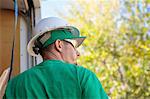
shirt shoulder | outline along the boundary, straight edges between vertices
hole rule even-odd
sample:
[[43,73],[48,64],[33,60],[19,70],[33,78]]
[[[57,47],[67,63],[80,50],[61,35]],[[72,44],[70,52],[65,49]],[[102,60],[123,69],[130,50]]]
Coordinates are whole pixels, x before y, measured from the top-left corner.
[[78,76],[82,90],[82,94],[83,92],[82,97],[84,99],[90,99],[88,98],[93,99],[108,99],[108,97],[101,84],[101,83],[95,74],[91,71],[83,67],[80,66],[76,69],[78,69]]

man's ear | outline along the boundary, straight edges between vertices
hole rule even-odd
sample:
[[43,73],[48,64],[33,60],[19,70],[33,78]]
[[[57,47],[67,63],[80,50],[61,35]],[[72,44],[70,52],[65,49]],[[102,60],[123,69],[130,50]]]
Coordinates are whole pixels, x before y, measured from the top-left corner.
[[62,52],[63,44],[64,43],[60,40],[56,40],[55,43],[55,47],[58,52]]

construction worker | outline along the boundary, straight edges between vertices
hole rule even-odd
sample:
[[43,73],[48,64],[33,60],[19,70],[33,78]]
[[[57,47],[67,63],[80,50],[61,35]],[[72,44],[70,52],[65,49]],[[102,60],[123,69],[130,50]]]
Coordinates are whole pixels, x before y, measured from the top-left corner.
[[80,46],[85,39],[87,37],[81,36],[80,37],[80,33],[77,28],[70,25],[65,21],[62,19],[55,17],[51,17],[43,19],[35,26],[34,32],[36,35],[30,40],[28,44],[27,49],[30,55],[35,56],[39,54],[42,56],[43,60],[41,63],[24,72],[10,80],[10,81],[7,86],[5,94],[3,98],[20,99],[27,99],[25,98],[35,99],[39,98],[40,99],[50,98],[55,99],[109,99],[103,88],[100,82],[94,73],[87,69],[81,66],[77,66],[77,59],[80,55],[76,48]]

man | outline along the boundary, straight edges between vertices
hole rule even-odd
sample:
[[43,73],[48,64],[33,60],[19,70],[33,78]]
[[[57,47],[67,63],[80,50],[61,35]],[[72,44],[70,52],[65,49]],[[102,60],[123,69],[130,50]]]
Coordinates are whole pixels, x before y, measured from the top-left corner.
[[11,98],[18,99],[16,98],[23,99],[21,98],[27,99],[25,98],[36,99],[38,98],[41,99],[49,98],[56,99],[107,99],[108,97],[106,93],[104,91],[101,85],[101,84],[95,74],[89,70],[77,65],[77,59],[80,55],[76,48],[80,46],[86,37],[81,36],[77,28],[74,27],[70,25],[65,21],[61,19],[54,17],[50,17],[42,20],[37,24],[34,30],[34,33],[37,33],[30,41],[28,45],[28,50],[29,54],[33,56],[37,56],[39,54],[43,57],[43,62],[32,68],[24,72],[11,80],[8,84],[5,94],[4,98]]

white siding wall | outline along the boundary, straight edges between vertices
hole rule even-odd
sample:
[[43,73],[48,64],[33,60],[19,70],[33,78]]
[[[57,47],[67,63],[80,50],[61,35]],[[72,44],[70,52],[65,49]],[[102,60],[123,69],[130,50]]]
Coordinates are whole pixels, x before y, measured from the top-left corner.
[[22,72],[28,69],[28,64],[29,66],[28,62],[27,57],[27,24],[23,17],[20,17],[20,72]]

